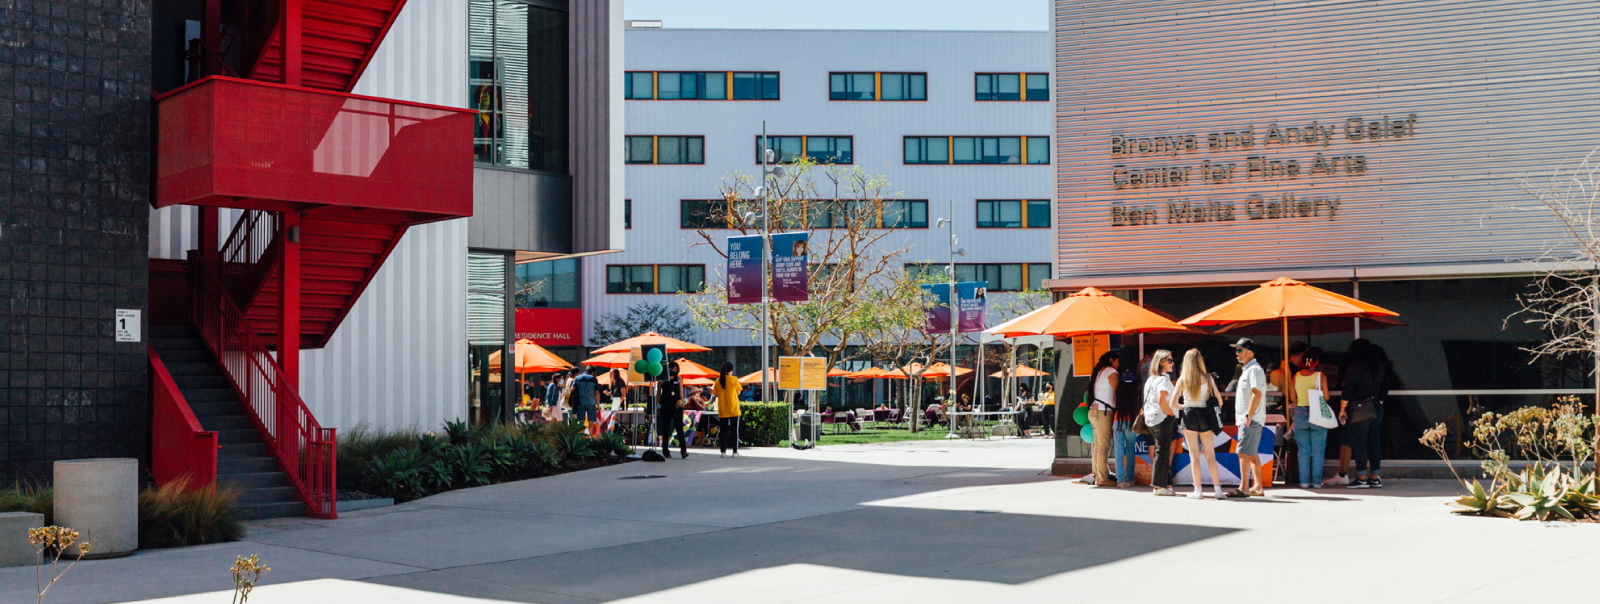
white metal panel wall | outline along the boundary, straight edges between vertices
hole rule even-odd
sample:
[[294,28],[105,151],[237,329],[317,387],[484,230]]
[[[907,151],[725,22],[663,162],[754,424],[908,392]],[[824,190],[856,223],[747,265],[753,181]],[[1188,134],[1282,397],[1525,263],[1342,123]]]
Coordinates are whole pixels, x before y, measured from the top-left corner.
[[[905,199],[928,199],[930,229],[906,229],[886,239],[886,245],[911,245],[907,261],[945,261],[949,255],[944,230],[931,228],[937,218],[949,215],[947,199],[955,199],[959,238],[969,254],[960,262],[1051,263],[1051,229],[974,229],[976,199],[1049,199],[1053,175],[1049,165],[957,166],[903,165],[903,135],[1050,135],[1051,102],[975,102],[975,72],[1050,72],[1049,32],[876,31],[635,29],[626,31],[626,71],[779,71],[781,101],[625,101],[625,132],[630,135],[705,135],[705,165],[627,165],[627,197],[632,200],[632,223],[626,251],[583,259],[585,339],[592,335],[594,320],[645,301],[677,305],[673,295],[606,295],[605,268],[609,264],[704,263],[709,280],[724,272],[723,260],[706,247],[687,249],[694,231],[680,229],[679,200],[720,198],[716,187],[728,171],[759,172],[753,150],[764,119],[770,135],[852,135],[855,164],[870,172],[886,175]],[[927,72],[927,101],[855,102],[828,101],[829,71]],[[751,346],[749,334],[739,331],[699,335],[699,343],[717,346]]]
[[[302,351],[302,397],[323,425],[344,429],[363,424],[376,428],[432,429],[466,415],[466,281],[467,219],[460,219],[410,228],[323,349]],[[407,3],[355,87],[353,93],[457,107],[467,106],[467,13],[465,0],[413,0]]]
[[[1505,205],[1533,202],[1516,184],[1518,176],[1538,177],[1600,145],[1600,73],[1595,68],[1600,39],[1600,3],[1573,1],[1339,2],[1058,0],[1055,4],[1055,42],[1058,227],[1058,273],[1067,277],[1502,263],[1512,272],[1558,243],[1557,225],[1543,213],[1506,211]],[[1227,182],[1117,189],[1111,181],[1114,167],[1193,167],[1205,162],[1246,164],[1248,156],[1300,161],[1307,170],[1316,154],[1365,156],[1366,174],[1304,174],[1291,178],[1235,178]],[[1251,196],[1338,199],[1338,215],[1260,219],[1248,218],[1244,201]],[[1197,150],[1112,156],[1111,136],[1152,137],[1197,134]],[[1347,140],[1342,129],[1349,118],[1402,120],[1416,115],[1415,135],[1374,141]],[[1169,224],[1169,201],[1233,203],[1234,221]],[[1264,144],[1269,125],[1305,126],[1313,122],[1334,128],[1333,140],[1311,144]],[[1207,134],[1250,129],[1257,145],[1239,150],[1209,150]],[[1155,210],[1156,225],[1112,226],[1112,204]]]

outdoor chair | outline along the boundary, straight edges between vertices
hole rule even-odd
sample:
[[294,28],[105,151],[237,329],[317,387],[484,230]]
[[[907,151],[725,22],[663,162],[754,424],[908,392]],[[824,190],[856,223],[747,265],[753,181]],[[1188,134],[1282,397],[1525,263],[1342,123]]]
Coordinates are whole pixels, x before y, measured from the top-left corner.
[[897,426],[905,424],[904,411],[900,409],[889,410],[888,423],[892,426]]
[[859,421],[854,411],[841,412],[837,414],[836,420],[847,425],[852,431],[859,431],[861,428]]

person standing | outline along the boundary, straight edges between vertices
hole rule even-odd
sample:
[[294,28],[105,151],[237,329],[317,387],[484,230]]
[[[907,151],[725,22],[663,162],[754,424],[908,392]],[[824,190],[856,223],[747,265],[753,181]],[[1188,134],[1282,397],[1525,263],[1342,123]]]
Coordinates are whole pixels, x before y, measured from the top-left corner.
[[[1302,354],[1300,370],[1295,373],[1293,390],[1296,403],[1293,413],[1290,428],[1294,434],[1298,449],[1297,458],[1299,484],[1301,488],[1323,488],[1323,473],[1326,457],[1327,428],[1313,424],[1310,419],[1313,404],[1324,404],[1328,390],[1326,377],[1318,370],[1322,350],[1311,346]],[[1317,400],[1312,400],[1311,390],[1320,391]]]
[[670,441],[674,431],[679,441],[681,458],[687,458],[687,447],[688,439],[685,433],[683,414],[685,403],[682,394],[682,386],[679,376],[679,365],[675,363],[668,363],[666,379],[659,384],[660,392],[657,411],[657,433],[660,438],[663,458],[670,458]]
[[743,386],[734,374],[734,364],[726,360],[719,368],[719,374],[713,388],[717,399],[716,404],[719,426],[718,434],[721,456],[726,456],[730,447],[733,451],[733,457],[738,458],[739,435],[738,433],[741,416],[739,396]]
[[1139,434],[1134,430],[1134,421],[1142,421],[1142,411],[1138,391],[1129,388],[1118,391],[1116,398],[1113,421],[1113,446],[1114,466],[1118,488],[1128,488],[1135,485],[1136,448]]
[[551,380],[546,386],[543,401],[545,408],[545,416],[550,421],[562,421],[561,398],[564,391],[567,372],[563,370],[555,372]]
[[1266,416],[1267,375],[1256,359],[1256,344],[1249,338],[1241,338],[1232,345],[1237,359],[1243,366],[1235,394],[1235,416],[1237,431],[1237,451],[1240,473],[1240,487],[1227,493],[1229,497],[1239,498],[1264,495],[1264,488],[1261,482],[1261,467],[1259,449]]
[[1044,386],[1040,399],[1043,405],[1043,427],[1046,434],[1053,436],[1056,417],[1056,403],[1053,383],[1047,383]]
[[1383,488],[1379,472],[1381,464],[1381,430],[1383,415],[1383,401],[1389,390],[1388,372],[1383,351],[1364,338],[1354,340],[1349,347],[1350,363],[1344,374],[1340,420],[1344,425],[1352,449],[1355,478],[1345,488]]
[[1118,368],[1120,361],[1115,351],[1108,351],[1101,356],[1091,372],[1093,377],[1090,390],[1092,397],[1089,408],[1089,417],[1093,435],[1092,463],[1093,478],[1085,477],[1080,483],[1110,486],[1112,478],[1110,473],[1109,460],[1113,438],[1112,429],[1116,389],[1120,380]]
[[1181,430],[1190,459],[1190,468],[1194,489],[1189,498],[1202,499],[1202,486],[1201,457],[1208,462],[1215,498],[1223,498],[1220,476],[1220,468],[1215,456],[1214,433],[1221,430],[1216,410],[1219,405],[1218,391],[1214,380],[1207,371],[1204,361],[1197,349],[1190,349],[1185,355],[1180,376],[1176,384],[1183,400],[1180,423]]
[[1153,470],[1151,484],[1155,496],[1173,496],[1170,463],[1176,426],[1177,404],[1177,386],[1171,377],[1176,365],[1169,351],[1161,349],[1155,352],[1151,360],[1143,394],[1143,415],[1141,419],[1149,428],[1152,441],[1150,452]]
[[571,383],[574,415],[571,419],[594,425],[598,425],[597,400],[597,392],[599,385],[597,379],[598,367],[590,365],[585,372],[581,370]]

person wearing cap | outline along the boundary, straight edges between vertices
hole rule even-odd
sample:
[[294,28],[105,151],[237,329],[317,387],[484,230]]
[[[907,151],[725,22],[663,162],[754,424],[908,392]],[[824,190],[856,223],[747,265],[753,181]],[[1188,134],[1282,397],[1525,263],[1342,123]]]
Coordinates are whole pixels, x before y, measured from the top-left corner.
[[1236,350],[1236,359],[1244,365],[1235,392],[1235,403],[1239,467],[1241,486],[1229,492],[1227,496],[1231,498],[1241,498],[1253,495],[1264,495],[1264,488],[1260,481],[1260,461],[1258,453],[1266,416],[1267,375],[1256,359],[1258,346],[1249,338],[1241,338],[1231,346]]

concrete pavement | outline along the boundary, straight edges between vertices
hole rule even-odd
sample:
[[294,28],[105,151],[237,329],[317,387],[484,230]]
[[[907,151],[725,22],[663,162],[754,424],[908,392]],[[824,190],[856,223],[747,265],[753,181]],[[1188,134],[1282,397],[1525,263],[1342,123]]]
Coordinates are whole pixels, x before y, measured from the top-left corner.
[[[1600,568],[1600,524],[1543,524],[1450,516],[1442,505],[1457,488],[1453,482],[1392,480],[1380,491],[1278,489],[1267,499],[1225,501],[1151,497],[1146,489],[1098,489],[1039,474],[1051,456],[1050,440],[1007,440],[828,446],[816,451],[754,450],[737,460],[694,451],[689,460],[628,464],[573,474],[447,493],[396,507],[348,513],[338,521],[284,519],[251,523],[247,541],[140,553],[128,558],[81,563],[50,593],[49,602],[214,602],[226,600],[232,583],[227,570],[235,555],[258,553],[272,569],[251,602],[454,602],[799,602],[1142,601],[1229,602],[1278,594],[1298,602],[1478,602],[1594,594],[1584,571]],[[31,568],[0,569],[0,601],[33,601]]]

